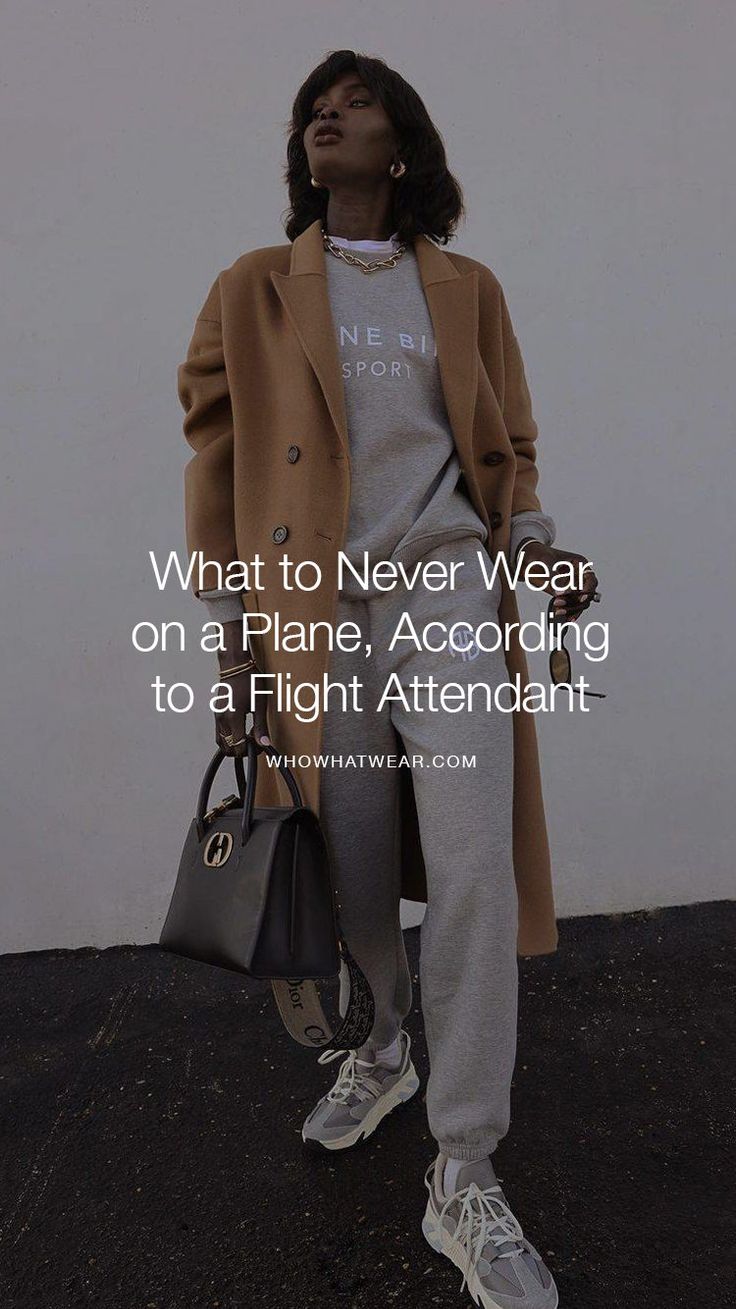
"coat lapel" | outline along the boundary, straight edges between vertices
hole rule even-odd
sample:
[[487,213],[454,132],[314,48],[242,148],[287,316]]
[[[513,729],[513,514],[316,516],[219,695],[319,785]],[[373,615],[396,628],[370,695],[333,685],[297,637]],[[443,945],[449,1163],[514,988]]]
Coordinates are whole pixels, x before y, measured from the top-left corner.
[[[473,421],[477,390],[478,272],[459,273],[447,255],[425,236],[420,235],[415,242],[415,254],[434,330],[441,381],[449,420],[462,465],[470,464]],[[340,361],[328,293],[325,262],[326,257],[321,236],[321,220],[317,219],[293,241],[288,274],[271,271],[271,280],[318,380],[345,454],[349,456],[349,439]]]
[[270,277],[319,382],[345,454],[349,456],[349,442],[342,376],[333,319],[328,295],[324,248],[322,241],[320,220],[316,220],[292,242],[289,274],[271,271]]
[[473,422],[478,385],[478,271],[461,274],[445,253],[424,236],[419,236],[415,243],[415,253],[434,330],[442,387],[449,418],[462,468],[471,466]]

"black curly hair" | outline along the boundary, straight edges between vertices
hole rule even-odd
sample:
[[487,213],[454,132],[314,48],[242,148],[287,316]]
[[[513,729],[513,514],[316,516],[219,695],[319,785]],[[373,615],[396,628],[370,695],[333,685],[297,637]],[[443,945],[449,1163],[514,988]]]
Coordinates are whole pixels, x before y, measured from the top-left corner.
[[308,76],[296,94],[288,127],[287,161],[283,176],[288,188],[290,207],[284,218],[285,233],[291,242],[318,218],[326,217],[328,192],[312,187],[303,136],[312,114],[314,100],[346,72],[355,71],[380,102],[393,123],[399,145],[400,157],[407,165],[407,170],[394,186],[393,227],[400,240],[409,242],[422,233],[441,244],[447,244],[465,213],[461,188],[447,166],[444,144],[420,97],[399,73],[389,67],[382,59],[347,50],[329,52]]

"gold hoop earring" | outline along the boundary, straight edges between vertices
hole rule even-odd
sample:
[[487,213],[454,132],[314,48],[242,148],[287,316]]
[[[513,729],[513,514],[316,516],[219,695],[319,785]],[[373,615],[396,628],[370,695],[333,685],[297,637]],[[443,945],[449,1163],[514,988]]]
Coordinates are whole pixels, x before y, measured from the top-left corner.
[[312,187],[316,189],[322,189],[322,184],[317,181],[314,176],[311,176],[310,179]]
[[389,170],[390,174],[393,178],[398,179],[406,173],[406,166],[403,161],[399,161],[398,167],[395,162],[391,165]]

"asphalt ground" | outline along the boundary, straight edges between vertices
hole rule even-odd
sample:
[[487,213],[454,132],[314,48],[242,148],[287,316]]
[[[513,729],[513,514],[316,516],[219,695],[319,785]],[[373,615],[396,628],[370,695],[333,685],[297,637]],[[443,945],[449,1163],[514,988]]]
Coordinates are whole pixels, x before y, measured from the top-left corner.
[[[458,1270],[428,1247],[419,1230],[425,1201],[422,1173],[434,1155],[421,1091],[354,1151],[315,1157],[301,1145],[301,1120],[334,1079],[338,1064],[318,1067],[315,1054],[294,1044],[281,1026],[267,985],[168,956],[152,945],[3,956],[0,960],[2,1021],[1,1084],[0,1273],[3,1309],[77,1309],[89,1305],[134,1309],[364,1308],[472,1305]],[[629,915],[563,919],[558,953],[521,961],[520,1026],[511,1129],[493,1158],[512,1208],[556,1275],[562,1309],[722,1309],[736,1305],[734,1166],[734,951],[736,905],[720,902]],[[427,1059],[418,982],[408,1023],[417,1070],[426,1084]],[[405,933],[413,974],[417,973],[419,928]]]

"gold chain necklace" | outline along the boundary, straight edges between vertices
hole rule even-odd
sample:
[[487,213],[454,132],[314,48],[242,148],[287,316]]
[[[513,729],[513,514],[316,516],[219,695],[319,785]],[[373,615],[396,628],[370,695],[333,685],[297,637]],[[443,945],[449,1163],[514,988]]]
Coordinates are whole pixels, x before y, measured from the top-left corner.
[[367,262],[358,258],[349,251],[334,244],[323,225],[321,229],[323,240],[324,248],[336,257],[351,265],[359,267],[363,273],[369,273],[382,269],[395,267],[406,248],[406,243],[401,243],[391,255],[379,260]]

